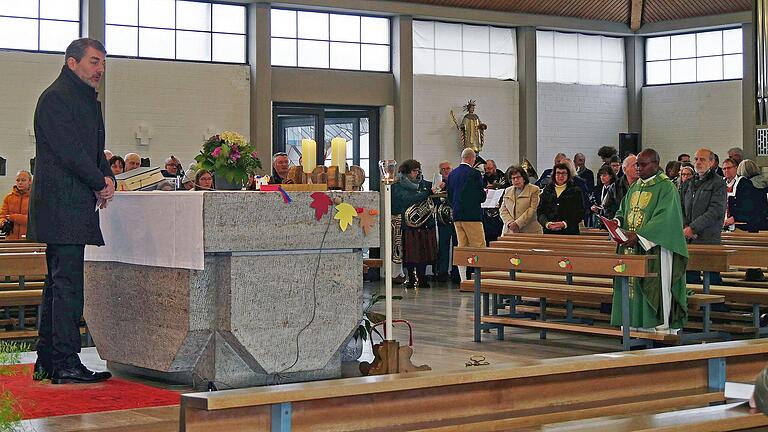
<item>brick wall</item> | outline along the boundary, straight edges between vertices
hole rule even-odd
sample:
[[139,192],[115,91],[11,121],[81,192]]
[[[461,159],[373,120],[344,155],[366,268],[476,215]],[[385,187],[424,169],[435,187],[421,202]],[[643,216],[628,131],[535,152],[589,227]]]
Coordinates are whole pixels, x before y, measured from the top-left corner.
[[661,155],[662,167],[668,160],[676,160],[678,154],[683,153],[693,154],[699,147],[707,147],[718,153],[722,160],[726,157],[728,148],[742,145],[742,129],[741,80],[724,82],[702,83],[647,87],[643,88],[643,147],[656,149]]
[[571,159],[577,151],[585,154],[587,167],[596,172],[602,163],[596,152],[601,146],[610,145],[618,148],[618,134],[627,131],[627,89],[623,87],[574,85],[550,83],[538,83],[538,149],[537,162],[532,160],[539,174],[552,166],[555,153],[563,152]]
[[514,81],[504,81],[493,79],[416,75],[414,79],[414,158],[422,162],[425,177],[431,180],[440,160],[450,160],[454,167],[460,162],[461,149],[457,130],[450,118],[450,109],[454,112],[459,123],[464,114],[461,107],[471,99],[477,99],[476,112],[482,121],[488,125],[485,137],[485,144],[481,156],[495,160],[500,168],[504,169],[512,163],[517,163],[517,154],[519,145],[518,120],[518,83]]

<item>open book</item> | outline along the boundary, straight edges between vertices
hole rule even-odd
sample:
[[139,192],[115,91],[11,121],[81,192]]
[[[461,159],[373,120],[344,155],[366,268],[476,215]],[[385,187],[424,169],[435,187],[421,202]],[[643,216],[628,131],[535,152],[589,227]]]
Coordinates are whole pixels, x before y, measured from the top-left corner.
[[481,204],[481,208],[497,208],[500,206],[500,202],[504,194],[505,189],[486,189],[486,200]]
[[598,216],[608,231],[611,238],[613,240],[619,244],[622,244],[628,240],[626,233],[620,228],[615,220],[609,219],[601,215]]

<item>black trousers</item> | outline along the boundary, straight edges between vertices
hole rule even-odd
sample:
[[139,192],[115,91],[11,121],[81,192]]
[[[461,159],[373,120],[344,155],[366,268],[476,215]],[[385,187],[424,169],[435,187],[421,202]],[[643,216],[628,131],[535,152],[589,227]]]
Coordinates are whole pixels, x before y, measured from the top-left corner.
[[80,364],[79,356],[81,341],[79,326],[83,312],[84,296],[83,292],[84,252],[84,245],[71,245],[47,244],[46,253],[48,272],[43,292],[43,300],[40,311],[40,326],[37,347],[38,358],[42,365],[50,371],[56,369],[76,366]]

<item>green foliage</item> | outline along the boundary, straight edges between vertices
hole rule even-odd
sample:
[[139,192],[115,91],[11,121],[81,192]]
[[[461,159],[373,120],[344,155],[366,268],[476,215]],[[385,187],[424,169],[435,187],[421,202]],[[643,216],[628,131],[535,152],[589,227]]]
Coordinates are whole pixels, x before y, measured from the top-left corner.
[[218,135],[214,135],[205,141],[199,154],[195,157],[198,169],[203,169],[214,173],[232,183],[247,183],[249,175],[255,174],[257,169],[261,169],[262,165],[254,146],[247,142],[242,135],[232,132],[225,131]]
[[[21,419],[17,400],[11,392],[0,388],[0,432],[14,431]],[[10,376],[17,373],[17,368],[8,367],[19,363],[21,354],[30,349],[30,344],[26,343],[21,344],[5,341],[0,341],[0,376]]]
[[[363,311],[363,318],[354,335],[354,339],[356,340],[360,338],[365,341],[372,337],[374,333],[383,339],[382,335],[374,326],[383,322],[386,320],[386,316],[376,312],[372,312],[373,306],[378,302],[386,300],[386,296],[376,291],[371,294],[371,299]],[[403,296],[392,296],[392,300],[401,300]]]

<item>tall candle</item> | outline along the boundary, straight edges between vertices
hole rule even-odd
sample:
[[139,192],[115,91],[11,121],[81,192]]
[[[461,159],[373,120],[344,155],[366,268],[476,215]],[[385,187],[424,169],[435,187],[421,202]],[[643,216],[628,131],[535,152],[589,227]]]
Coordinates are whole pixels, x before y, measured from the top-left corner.
[[340,137],[332,138],[331,145],[331,166],[339,166],[339,173],[345,173],[346,161],[346,140]]
[[316,148],[316,141],[309,139],[302,139],[301,143],[302,151],[302,168],[304,173],[311,173],[315,169],[317,165],[316,160],[317,153]]

